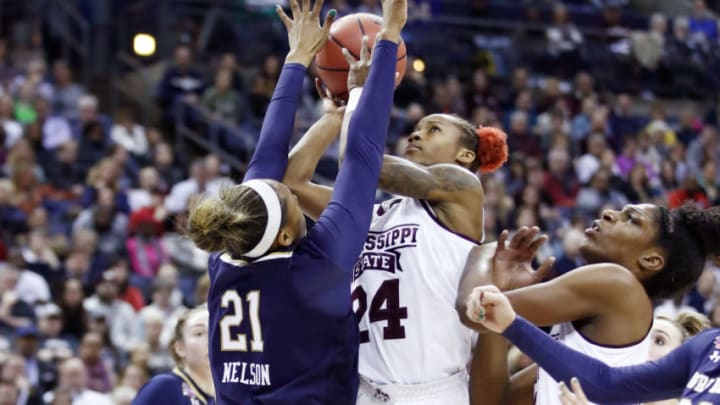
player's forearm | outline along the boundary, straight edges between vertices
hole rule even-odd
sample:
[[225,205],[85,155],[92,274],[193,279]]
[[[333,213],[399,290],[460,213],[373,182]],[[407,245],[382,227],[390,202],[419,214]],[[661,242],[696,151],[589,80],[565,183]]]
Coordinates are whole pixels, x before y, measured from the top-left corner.
[[290,139],[293,131],[295,115],[306,71],[305,67],[299,64],[285,64],[283,68],[271,101],[264,118],[258,143],[243,181],[259,178],[270,179],[281,181],[286,171],[288,160],[288,152]]
[[502,404],[507,392],[509,388],[509,377],[507,363],[507,345],[504,338],[500,335],[492,333],[488,333],[479,337],[472,360],[470,370],[470,397],[472,405],[495,405]]
[[292,189],[295,184],[309,182],[312,178],[318,163],[325,151],[335,139],[341,126],[342,120],[337,114],[325,114],[313,125],[291,151],[289,155],[288,165],[282,182]]

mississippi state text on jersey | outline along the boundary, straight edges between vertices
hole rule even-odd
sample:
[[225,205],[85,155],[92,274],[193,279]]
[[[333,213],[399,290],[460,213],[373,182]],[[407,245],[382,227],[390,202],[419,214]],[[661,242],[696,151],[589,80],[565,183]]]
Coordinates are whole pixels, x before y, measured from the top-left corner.
[[353,271],[353,308],[359,323],[360,349],[359,367],[360,375],[372,382],[380,384],[414,384],[427,382],[452,375],[465,368],[470,359],[474,333],[460,323],[455,308],[458,287],[469,251],[477,244],[469,239],[454,233],[440,223],[427,202],[409,198],[397,198],[376,205],[366,243]]

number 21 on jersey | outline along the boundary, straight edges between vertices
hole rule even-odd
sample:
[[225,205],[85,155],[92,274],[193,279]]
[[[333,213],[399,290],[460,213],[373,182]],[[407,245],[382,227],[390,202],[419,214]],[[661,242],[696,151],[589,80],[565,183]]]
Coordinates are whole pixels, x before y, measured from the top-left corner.
[[[370,302],[369,314],[369,323],[381,321],[386,321],[387,323],[383,330],[383,339],[389,340],[394,339],[405,339],[405,329],[400,320],[407,319],[408,315],[407,308],[400,306],[399,291],[399,279],[391,279],[383,282]],[[366,292],[362,286],[357,286],[352,293],[353,306],[357,303],[355,314],[357,320],[359,323],[368,310],[368,297]],[[369,331],[360,329],[359,336],[360,343],[366,343],[370,341]]]
[[[235,290],[228,290],[221,296],[221,308],[231,308],[231,312],[227,313],[220,321],[221,339],[221,351],[236,351],[247,352],[247,339],[245,334],[237,333],[233,336],[230,329],[240,326],[244,318],[243,303],[242,299]],[[246,293],[246,299],[248,305],[251,334],[250,346],[253,352],[262,352],[264,347],[262,332],[259,316],[260,295],[260,291],[256,290]]]

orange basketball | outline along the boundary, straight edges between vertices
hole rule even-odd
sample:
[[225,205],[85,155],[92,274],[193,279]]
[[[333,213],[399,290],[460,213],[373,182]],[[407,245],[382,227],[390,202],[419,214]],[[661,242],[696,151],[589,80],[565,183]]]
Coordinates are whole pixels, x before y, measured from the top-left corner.
[[[377,33],[381,30],[382,17],[367,13],[358,13],[345,16],[334,22],[330,31],[330,39],[327,44],[316,56],[316,64],[318,75],[333,95],[337,97],[347,97],[347,79],[349,67],[342,53],[342,47],[346,48],[357,60],[360,55],[362,36],[368,36],[368,47],[373,48]],[[401,40],[398,48],[397,69],[399,75],[395,85],[400,83],[405,72],[407,61],[405,42]]]

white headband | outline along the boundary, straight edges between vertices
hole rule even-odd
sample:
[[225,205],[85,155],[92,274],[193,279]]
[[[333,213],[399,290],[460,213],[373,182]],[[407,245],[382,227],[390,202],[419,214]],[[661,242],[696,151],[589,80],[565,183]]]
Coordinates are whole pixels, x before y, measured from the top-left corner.
[[262,237],[256,246],[243,256],[250,258],[256,258],[261,256],[266,253],[271,247],[281,227],[282,215],[282,211],[279,198],[275,190],[265,181],[254,179],[256,180],[250,180],[241,184],[254,190],[261,198],[265,206],[267,213],[267,223]]

